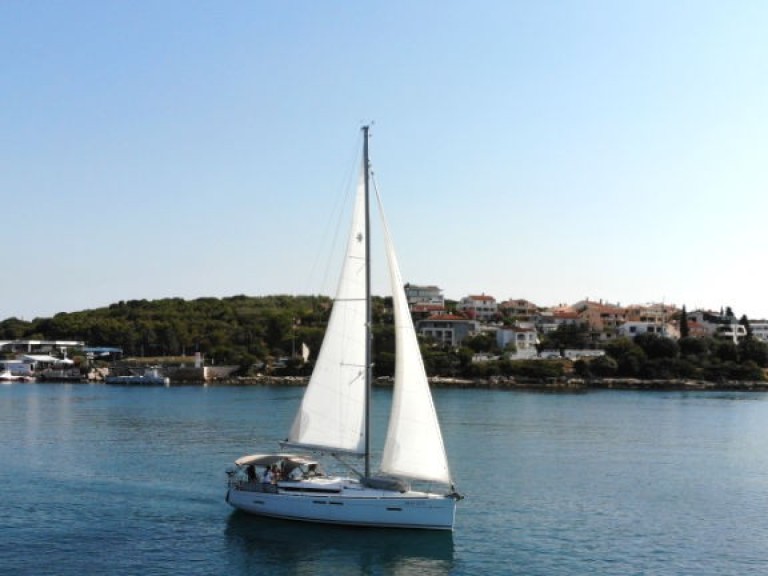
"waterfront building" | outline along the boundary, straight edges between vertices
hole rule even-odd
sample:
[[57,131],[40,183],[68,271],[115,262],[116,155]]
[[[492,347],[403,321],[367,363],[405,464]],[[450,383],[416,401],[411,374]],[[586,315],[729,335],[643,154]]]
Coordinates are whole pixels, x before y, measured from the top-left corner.
[[81,341],[47,340],[4,340],[0,342],[0,353],[6,353],[49,354],[53,352],[58,352],[64,356],[68,348],[81,348],[86,344]]

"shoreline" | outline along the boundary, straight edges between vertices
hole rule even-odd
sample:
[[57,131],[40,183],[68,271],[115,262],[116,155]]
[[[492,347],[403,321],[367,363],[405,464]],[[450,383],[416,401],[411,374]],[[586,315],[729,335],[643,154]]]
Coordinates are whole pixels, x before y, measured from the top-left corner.
[[[605,378],[601,379],[563,378],[541,380],[504,377],[495,377],[487,379],[470,379],[434,377],[428,379],[432,388],[495,390],[521,390],[561,392],[573,392],[593,390],[689,391],[745,391],[768,392],[768,381],[731,381],[715,382],[686,379],[658,380],[646,380],[631,378]],[[308,381],[308,377],[279,377],[262,375],[253,377],[241,377],[216,380],[203,383],[208,386],[215,386],[219,385],[305,387]],[[379,378],[374,381],[374,387],[386,388],[392,386],[392,378]]]

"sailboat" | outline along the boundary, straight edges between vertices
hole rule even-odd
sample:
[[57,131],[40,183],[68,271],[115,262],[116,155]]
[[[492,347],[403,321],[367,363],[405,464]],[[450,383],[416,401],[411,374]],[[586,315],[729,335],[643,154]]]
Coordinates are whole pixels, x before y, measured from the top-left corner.
[[[313,371],[286,440],[278,452],[251,454],[237,459],[229,472],[226,500],[233,507],[255,515],[311,522],[375,527],[453,530],[457,502],[462,498],[454,486],[439,425],[380,197],[376,194],[383,231],[393,300],[396,350],[395,372],[390,417],[378,472],[371,473],[372,320],[371,289],[370,195],[369,126],[363,126],[363,159],[344,261],[327,329]],[[344,474],[325,473],[322,459],[331,457],[347,467]],[[357,470],[348,460],[357,456],[363,460],[363,470]]]

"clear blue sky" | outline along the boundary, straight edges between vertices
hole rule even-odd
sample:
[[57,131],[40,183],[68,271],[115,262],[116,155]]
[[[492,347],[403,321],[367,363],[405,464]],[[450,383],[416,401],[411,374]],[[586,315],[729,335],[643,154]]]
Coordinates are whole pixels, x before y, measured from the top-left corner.
[[375,121],[372,155],[406,282],[439,285],[450,299],[483,292],[499,299],[526,298],[540,305],[571,303],[587,297],[625,304],[656,302],[716,309],[726,305],[751,318],[768,317],[765,264],[768,206],[768,1],[645,1],[372,1],[368,2],[274,1],[3,1],[0,5],[0,184],[3,248],[0,317],[30,318],[108,305],[119,300],[209,296],[332,293],[334,282],[316,271],[326,265],[318,246],[337,222],[335,207],[355,165],[361,122]]

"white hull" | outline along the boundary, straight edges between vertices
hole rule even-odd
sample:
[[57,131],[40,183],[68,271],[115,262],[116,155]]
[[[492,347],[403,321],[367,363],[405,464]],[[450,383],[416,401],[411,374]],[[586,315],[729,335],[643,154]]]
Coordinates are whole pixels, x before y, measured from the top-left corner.
[[402,492],[366,488],[356,481],[345,479],[328,479],[324,483],[283,481],[275,485],[265,485],[255,482],[231,482],[227,495],[227,502],[234,507],[248,513],[268,517],[322,523],[391,528],[406,528],[444,530],[452,530],[454,521],[456,501],[454,497],[414,491]]
[[108,376],[104,379],[106,384],[128,385],[149,385],[170,386],[170,379],[161,375],[158,370],[154,369],[145,370],[145,373],[140,375],[128,375]]

